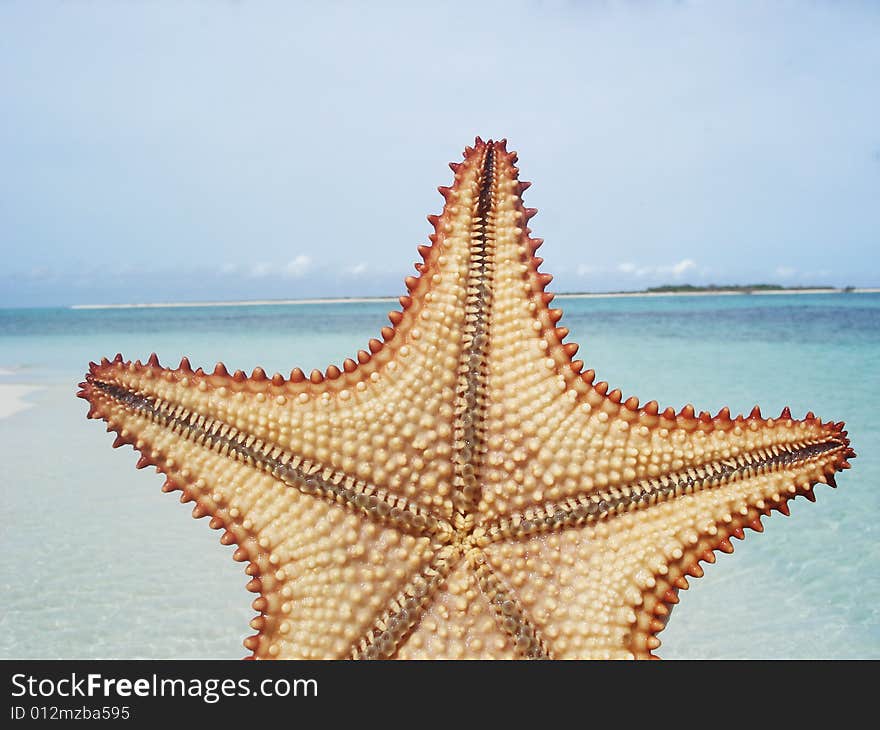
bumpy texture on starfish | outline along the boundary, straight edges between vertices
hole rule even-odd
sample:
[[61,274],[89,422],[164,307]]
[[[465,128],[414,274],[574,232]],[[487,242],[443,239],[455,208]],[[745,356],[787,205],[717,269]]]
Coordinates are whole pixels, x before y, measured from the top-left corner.
[[262,369],[230,375],[220,363],[210,375],[184,361],[175,369],[117,359],[92,364],[80,394],[91,402],[89,413],[141,453],[137,466],[153,465],[167,476],[164,491],[181,490],[195,517],[210,516],[210,527],[224,530],[221,543],[238,545],[234,558],[248,563],[257,633],[243,642],[256,658],[650,658],[686,575],[701,576],[700,561],[714,562],[714,550],[732,551],[730,537],[743,538],[743,528],[761,529],[760,516],[827,482],[854,457],[842,423],[824,423],[810,414],[796,421],[786,408],[778,418],[764,419],[757,408],[747,417],[659,409],[654,400],[641,407],[583,369],[545,289],[552,277],[541,272],[527,222],[537,211],[523,206],[514,153],[480,138],[456,165],[442,215],[428,217],[436,229],[398,310],[381,336],[340,367],[268,377]]

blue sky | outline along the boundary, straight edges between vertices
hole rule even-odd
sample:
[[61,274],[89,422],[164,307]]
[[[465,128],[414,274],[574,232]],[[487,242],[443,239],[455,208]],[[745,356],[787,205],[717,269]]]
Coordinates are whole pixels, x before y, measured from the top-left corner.
[[631,289],[672,282],[880,285],[880,92],[880,4],[864,2],[541,2],[394,4],[224,2],[169,2],[0,2],[0,305],[18,305],[356,295],[398,295],[430,227],[424,217],[442,207],[436,186],[452,181],[447,166],[475,136],[506,138],[519,153],[522,178],[534,181],[525,201],[540,210],[531,227],[547,241],[542,251],[556,291]]

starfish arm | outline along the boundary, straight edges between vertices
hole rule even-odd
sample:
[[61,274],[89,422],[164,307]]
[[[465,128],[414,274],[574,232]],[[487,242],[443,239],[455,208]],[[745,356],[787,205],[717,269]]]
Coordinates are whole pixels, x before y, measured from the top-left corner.
[[476,556],[473,551],[456,566],[439,586],[428,607],[410,636],[401,646],[395,658],[404,659],[469,658],[482,659],[516,659],[519,654],[512,638],[502,627],[497,619],[495,608],[482,589],[475,568]]
[[386,630],[408,631],[421,614],[427,586],[448,569],[448,531],[426,512],[348,478],[340,479],[302,459],[285,454],[198,415],[180,416],[186,409],[109,384],[108,365],[95,367],[81,394],[91,402],[90,417],[104,419],[117,436],[114,447],[128,443],[141,453],[138,468],[153,465],[167,477],[163,491],[182,490],[181,502],[195,502],[193,517],[210,517],[210,527],[224,530],[220,542],[239,545],[233,558],[247,563],[248,589],[259,594],[253,604],[259,614],[250,625],[259,631],[244,642],[255,658],[327,658],[379,653]]
[[[496,441],[498,447],[488,455],[491,464],[480,510],[486,522],[546,502],[556,502],[623,489],[650,489],[652,484],[666,484],[671,479],[698,481],[714,473],[730,473],[777,463],[795,463],[800,456],[823,450],[827,476],[848,466],[845,460],[854,456],[841,423],[823,422],[810,413],[803,419],[793,419],[787,407],[777,418],[763,418],[757,406],[749,415],[732,417],[726,407],[713,417],[704,412],[697,416],[689,404],[677,414],[670,408],[661,413],[654,401],[639,409],[636,397],[621,403],[619,391],[607,392],[607,383],[590,384],[585,392],[563,384],[559,375],[557,381],[549,380],[534,390],[544,390],[544,398],[536,396],[529,410]],[[580,382],[592,380],[591,371]]]
[[451,404],[455,375],[435,371],[435,366],[425,362],[426,353],[404,343],[394,360],[387,360],[391,347],[377,347],[374,356],[361,352],[359,365],[347,360],[342,371],[331,366],[326,377],[314,372],[308,379],[295,369],[288,380],[277,375],[269,379],[259,367],[249,378],[240,371],[230,375],[221,362],[212,373],[193,371],[185,358],[177,368],[162,368],[153,355],[146,364],[104,360],[87,375],[89,380],[117,387],[128,393],[180,407],[186,416],[200,417],[212,423],[221,424],[259,442],[357,480],[447,519],[451,513]]
[[[566,340],[568,329],[557,326],[563,312],[547,307],[554,297],[544,289],[552,277],[539,271],[542,260],[533,255],[541,239],[532,239],[525,222],[537,211],[524,207],[512,156],[498,151],[495,156],[496,191],[492,210],[492,274],[491,322],[483,371],[482,410],[485,416],[479,472],[481,489],[475,513],[483,524],[540,504],[614,488],[626,488],[694,469],[737,469],[768,460],[794,458],[795,452],[809,451],[838,438],[844,424],[824,423],[810,414],[802,420],[793,419],[787,407],[778,418],[764,419],[757,407],[746,417],[733,418],[725,407],[714,418],[704,411],[698,417],[690,404],[677,413],[670,407],[661,413],[655,400],[640,408],[638,398],[623,399],[620,390],[610,390],[607,382],[594,383],[595,373],[574,358],[579,346]],[[835,451],[837,469],[852,452],[848,448]]]
[[550,517],[540,528],[507,526],[505,536],[483,547],[490,563],[507,583],[518,586],[516,592],[535,626],[541,631],[554,655],[560,658],[650,658],[661,643],[656,635],[664,628],[673,605],[679,602],[678,591],[688,587],[687,576],[699,577],[704,574],[699,562],[715,563],[714,551],[733,552],[732,537],[744,538],[744,527],[762,531],[760,517],[775,508],[788,515],[786,502],[798,492],[808,494],[807,481],[822,478],[822,468],[816,465],[802,468],[794,477],[790,471],[761,474],[733,483],[679,495],[674,499],[607,512],[595,518],[585,510],[569,523]]
[[[557,502],[544,502],[485,525],[484,552],[501,576],[519,589],[522,602],[557,656],[575,658],[647,657],[660,645],[656,635],[663,628],[672,604],[677,603],[677,588],[687,588],[686,575],[702,576],[700,561],[714,562],[713,550],[732,551],[731,537],[743,538],[743,527],[762,531],[760,517],[774,509],[788,515],[787,501],[800,494],[813,500],[812,487],[818,483],[834,483],[834,472],[850,465],[845,460],[853,455],[842,424],[825,425],[824,436],[811,442],[807,438],[795,448],[757,447],[719,463],[690,468],[625,486],[596,488]],[[773,427],[753,421],[747,430],[757,440]]]

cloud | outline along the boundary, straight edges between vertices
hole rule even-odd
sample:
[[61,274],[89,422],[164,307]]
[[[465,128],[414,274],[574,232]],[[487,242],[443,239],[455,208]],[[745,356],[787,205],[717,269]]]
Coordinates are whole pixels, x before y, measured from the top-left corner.
[[619,264],[616,268],[618,272],[639,277],[671,276],[675,278],[679,278],[689,271],[696,269],[697,265],[693,259],[686,258],[673,264],[652,266],[638,266],[630,262],[624,262]]
[[287,277],[300,278],[306,274],[312,267],[312,259],[306,255],[299,255],[287,263],[285,271]]
[[249,272],[249,275],[254,278],[263,278],[272,273],[274,268],[270,263],[264,262],[258,262],[253,264]]
[[[692,259],[688,258],[680,261],[669,268],[669,272],[675,277],[679,277],[688,271],[696,268],[696,262]],[[661,266],[661,271],[664,269]]]
[[[257,262],[251,265],[247,272],[249,277],[254,278],[282,277],[287,278],[301,278],[312,269],[313,261],[308,255],[299,255],[282,265],[269,262]],[[221,274],[236,274],[241,268],[235,264],[224,264],[221,268]]]
[[775,274],[782,278],[790,278],[796,274],[796,269],[790,267],[784,266],[780,266],[775,269]]
[[367,263],[363,262],[360,262],[356,264],[345,269],[345,274],[352,277],[361,277],[368,273],[369,268]]

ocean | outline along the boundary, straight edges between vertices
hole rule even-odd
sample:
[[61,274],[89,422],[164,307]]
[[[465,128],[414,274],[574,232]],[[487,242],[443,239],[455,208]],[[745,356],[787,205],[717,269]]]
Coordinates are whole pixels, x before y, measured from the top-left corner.
[[[113,450],[102,423],[85,419],[87,404],[74,396],[89,362],[119,352],[133,360],[157,352],[162,363],[176,365],[182,355],[208,370],[220,359],[232,370],[261,366],[269,373],[339,364],[375,337],[393,303],[372,302],[135,309],[0,309],[0,383],[38,386],[24,397],[29,407],[0,420],[0,550],[3,556],[0,658],[239,658],[246,653],[241,644],[253,614],[242,565],[231,561],[232,548],[219,545],[218,535],[160,488],[163,480],[152,468],[136,471],[131,448]],[[797,418],[810,409],[825,419],[845,420],[858,458],[838,479],[839,489],[816,487],[817,504],[795,499],[789,519],[776,513],[764,520],[764,534],[750,532],[683,592],[656,651],[663,658],[880,658],[880,418],[880,294],[591,298],[557,298],[564,320],[588,367],[624,393],[678,408],[688,402],[714,413],[727,404],[735,414],[760,403],[765,415],[775,415],[787,404]]]

